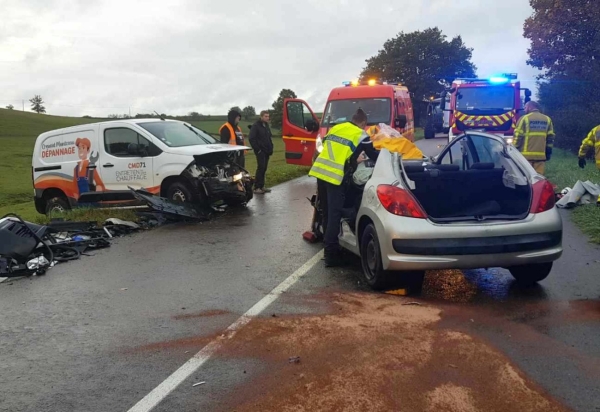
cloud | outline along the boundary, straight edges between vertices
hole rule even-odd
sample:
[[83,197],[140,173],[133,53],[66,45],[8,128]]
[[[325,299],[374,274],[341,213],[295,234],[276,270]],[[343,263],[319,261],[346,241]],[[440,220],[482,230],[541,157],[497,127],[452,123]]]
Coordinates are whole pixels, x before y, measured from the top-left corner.
[[322,110],[330,89],[358,75],[369,57],[377,53],[385,41],[399,33],[439,26],[450,38],[460,34],[467,45],[474,48],[473,59],[481,76],[500,72],[518,72],[521,79],[532,80],[538,72],[526,66],[528,42],[522,38],[522,24],[532,10],[521,0],[508,0],[491,5],[485,0],[408,0],[360,2],[356,0],[300,0],[293,2],[266,0],[260,2],[203,0],[155,1],[98,0],[93,2],[58,0],[0,0],[0,7],[3,11],[3,24],[0,28],[0,105],[15,104],[38,93],[45,98],[49,113],[69,115],[106,115],[110,113],[133,113],[155,111],[178,115],[192,111],[215,114],[225,113],[230,106],[254,105],[258,110],[269,107],[282,88],[290,88],[318,111]]

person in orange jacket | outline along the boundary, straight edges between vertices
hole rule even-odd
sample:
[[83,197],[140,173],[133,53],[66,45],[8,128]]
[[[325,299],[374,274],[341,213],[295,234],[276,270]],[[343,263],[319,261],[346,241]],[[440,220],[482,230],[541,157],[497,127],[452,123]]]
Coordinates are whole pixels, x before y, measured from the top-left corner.
[[[246,145],[242,131],[239,125],[241,118],[241,113],[235,110],[231,110],[228,114],[227,118],[228,118],[227,122],[221,126],[219,130],[220,138],[220,142],[224,144],[239,145],[244,146]],[[245,169],[245,151],[239,151],[235,162]]]

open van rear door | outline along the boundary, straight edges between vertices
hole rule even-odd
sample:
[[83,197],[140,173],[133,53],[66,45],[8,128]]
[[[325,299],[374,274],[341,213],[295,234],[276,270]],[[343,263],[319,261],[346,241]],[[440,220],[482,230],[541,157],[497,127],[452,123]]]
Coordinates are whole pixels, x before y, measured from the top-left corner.
[[316,140],[319,129],[319,123],[317,118],[312,110],[305,101],[298,99],[284,99],[283,117],[282,126],[282,136],[285,146],[285,156],[287,164],[292,164],[304,166],[311,166],[316,145]]

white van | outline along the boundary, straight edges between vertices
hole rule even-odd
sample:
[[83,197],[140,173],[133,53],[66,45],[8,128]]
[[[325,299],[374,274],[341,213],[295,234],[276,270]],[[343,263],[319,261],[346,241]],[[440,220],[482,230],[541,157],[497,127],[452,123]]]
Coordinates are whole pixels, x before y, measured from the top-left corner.
[[36,210],[41,214],[70,209],[79,206],[108,207],[121,206],[134,206],[138,204],[128,187],[140,189],[174,200],[198,203],[238,205],[247,203],[253,196],[252,188],[253,180],[248,172],[234,161],[241,150],[250,150],[250,147],[221,144],[207,133],[186,122],[157,119],[133,119],[111,121],[82,125],[43,133],[36,140],[32,162],[32,170]]

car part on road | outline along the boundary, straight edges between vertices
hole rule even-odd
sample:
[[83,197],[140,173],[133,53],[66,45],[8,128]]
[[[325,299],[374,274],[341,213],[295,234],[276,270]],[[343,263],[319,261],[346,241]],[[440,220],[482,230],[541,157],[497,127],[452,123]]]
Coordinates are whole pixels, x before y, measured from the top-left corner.
[[136,190],[130,187],[129,188],[135,197],[148,205],[148,206],[152,211],[152,215],[156,217],[160,215],[159,222],[163,222],[167,220],[177,221],[186,220],[207,221],[210,217],[210,213],[203,209],[198,205],[187,202],[178,202],[165,198],[157,196],[149,192],[142,190]]
[[130,233],[141,228],[137,224],[116,219],[108,219],[105,226],[101,228],[97,226],[95,222],[68,222],[60,220],[53,220],[47,225],[38,225],[24,221],[17,215],[9,214],[0,219],[0,276],[5,277],[15,277],[46,274],[47,269],[59,263],[78,259],[88,251],[109,247],[111,238]]

